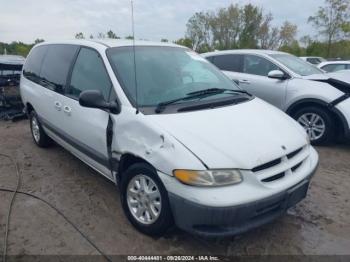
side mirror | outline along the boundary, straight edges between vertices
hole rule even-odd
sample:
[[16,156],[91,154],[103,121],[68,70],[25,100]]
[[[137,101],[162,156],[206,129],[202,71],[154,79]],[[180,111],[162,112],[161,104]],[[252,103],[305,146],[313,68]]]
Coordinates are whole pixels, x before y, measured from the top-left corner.
[[278,79],[283,80],[287,78],[284,72],[283,72],[279,70],[273,70],[268,73],[268,77],[274,79]]
[[117,102],[107,102],[104,98],[100,90],[87,90],[82,92],[81,92],[79,96],[79,104],[84,107],[101,109],[104,110],[108,110],[112,113],[117,114],[120,112],[120,108]]

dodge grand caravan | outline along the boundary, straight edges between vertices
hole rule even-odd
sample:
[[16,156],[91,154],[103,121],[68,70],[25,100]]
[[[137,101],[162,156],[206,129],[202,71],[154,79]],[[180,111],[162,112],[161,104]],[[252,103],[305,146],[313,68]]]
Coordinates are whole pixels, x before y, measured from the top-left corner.
[[318,155],[309,142],[308,136],[301,126],[283,112],[239,88],[213,65],[189,49],[173,44],[142,42],[114,41],[98,41],[77,40],[73,41],[40,44],[34,47],[26,60],[21,80],[21,95],[30,119],[31,132],[35,143],[41,147],[47,147],[52,139],[84,162],[119,186],[123,210],[130,221],[141,232],[151,235],[161,235],[174,223],[184,230],[207,237],[233,235],[272,221],[306,196],[310,180],[318,164]]

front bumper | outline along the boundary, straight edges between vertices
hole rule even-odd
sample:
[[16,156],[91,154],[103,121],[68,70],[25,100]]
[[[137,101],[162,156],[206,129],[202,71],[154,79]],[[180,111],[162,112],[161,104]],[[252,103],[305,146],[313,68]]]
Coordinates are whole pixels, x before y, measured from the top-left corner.
[[336,105],[333,109],[333,110],[337,115],[341,121],[344,132],[344,137],[348,140],[350,140],[350,98],[347,98],[347,99]]
[[284,191],[267,198],[241,205],[229,207],[211,207],[198,204],[171,193],[169,193],[169,199],[175,221],[178,227],[188,232],[206,237],[220,237],[236,235],[270,222],[284,214],[288,209],[296,204],[306,197],[310,180],[316,171],[316,167],[309,176],[296,185]]

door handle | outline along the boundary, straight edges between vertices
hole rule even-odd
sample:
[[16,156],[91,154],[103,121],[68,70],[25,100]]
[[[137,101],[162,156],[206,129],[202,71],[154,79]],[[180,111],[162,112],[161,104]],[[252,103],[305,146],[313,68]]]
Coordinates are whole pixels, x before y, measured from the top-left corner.
[[55,104],[54,102],[56,110],[61,111],[62,105],[59,101],[55,101]]
[[239,79],[239,83],[250,84],[250,81],[245,79],[241,79],[240,81]]
[[71,108],[68,106],[64,106],[64,109],[63,109],[66,114],[69,115],[71,114]]

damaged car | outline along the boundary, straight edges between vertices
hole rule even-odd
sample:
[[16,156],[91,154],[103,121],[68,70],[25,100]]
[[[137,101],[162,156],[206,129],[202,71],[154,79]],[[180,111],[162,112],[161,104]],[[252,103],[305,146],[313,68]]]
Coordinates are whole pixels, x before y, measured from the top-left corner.
[[284,214],[286,210],[305,198],[311,178],[318,166],[318,154],[311,145],[304,129],[294,120],[278,109],[241,89],[212,64],[191,50],[174,44],[143,41],[105,40],[74,40],[62,42],[47,42],[34,47],[27,58],[21,79],[21,95],[28,115],[33,140],[40,147],[48,147],[53,140],[118,186],[123,209],[130,222],[140,231],[149,235],[162,235],[174,224],[185,231],[207,237],[227,236],[237,234],[270,222]]
[[0,55],[0,119],[10,120],[23,114],[23,106],[20,95],[19,88],[20,79],[23,63],[24,65],[25,58],[21,56],[9,55]]
[[227,51],[220,51],[203,54],[204,57],[214,64],[220,69],[232,80],[238,83],[241,88],[268,102],[284,111],[298,121],[304,128],[307,132],[313,144],[327,144],[335,139],[349,139],[350,135],[350,92],[350,81],[345,81],[346,77],[340,77],[336,74],[332,75],[325,74],[322,70],[297,57],[283,52],[264,50],[229,50]]

